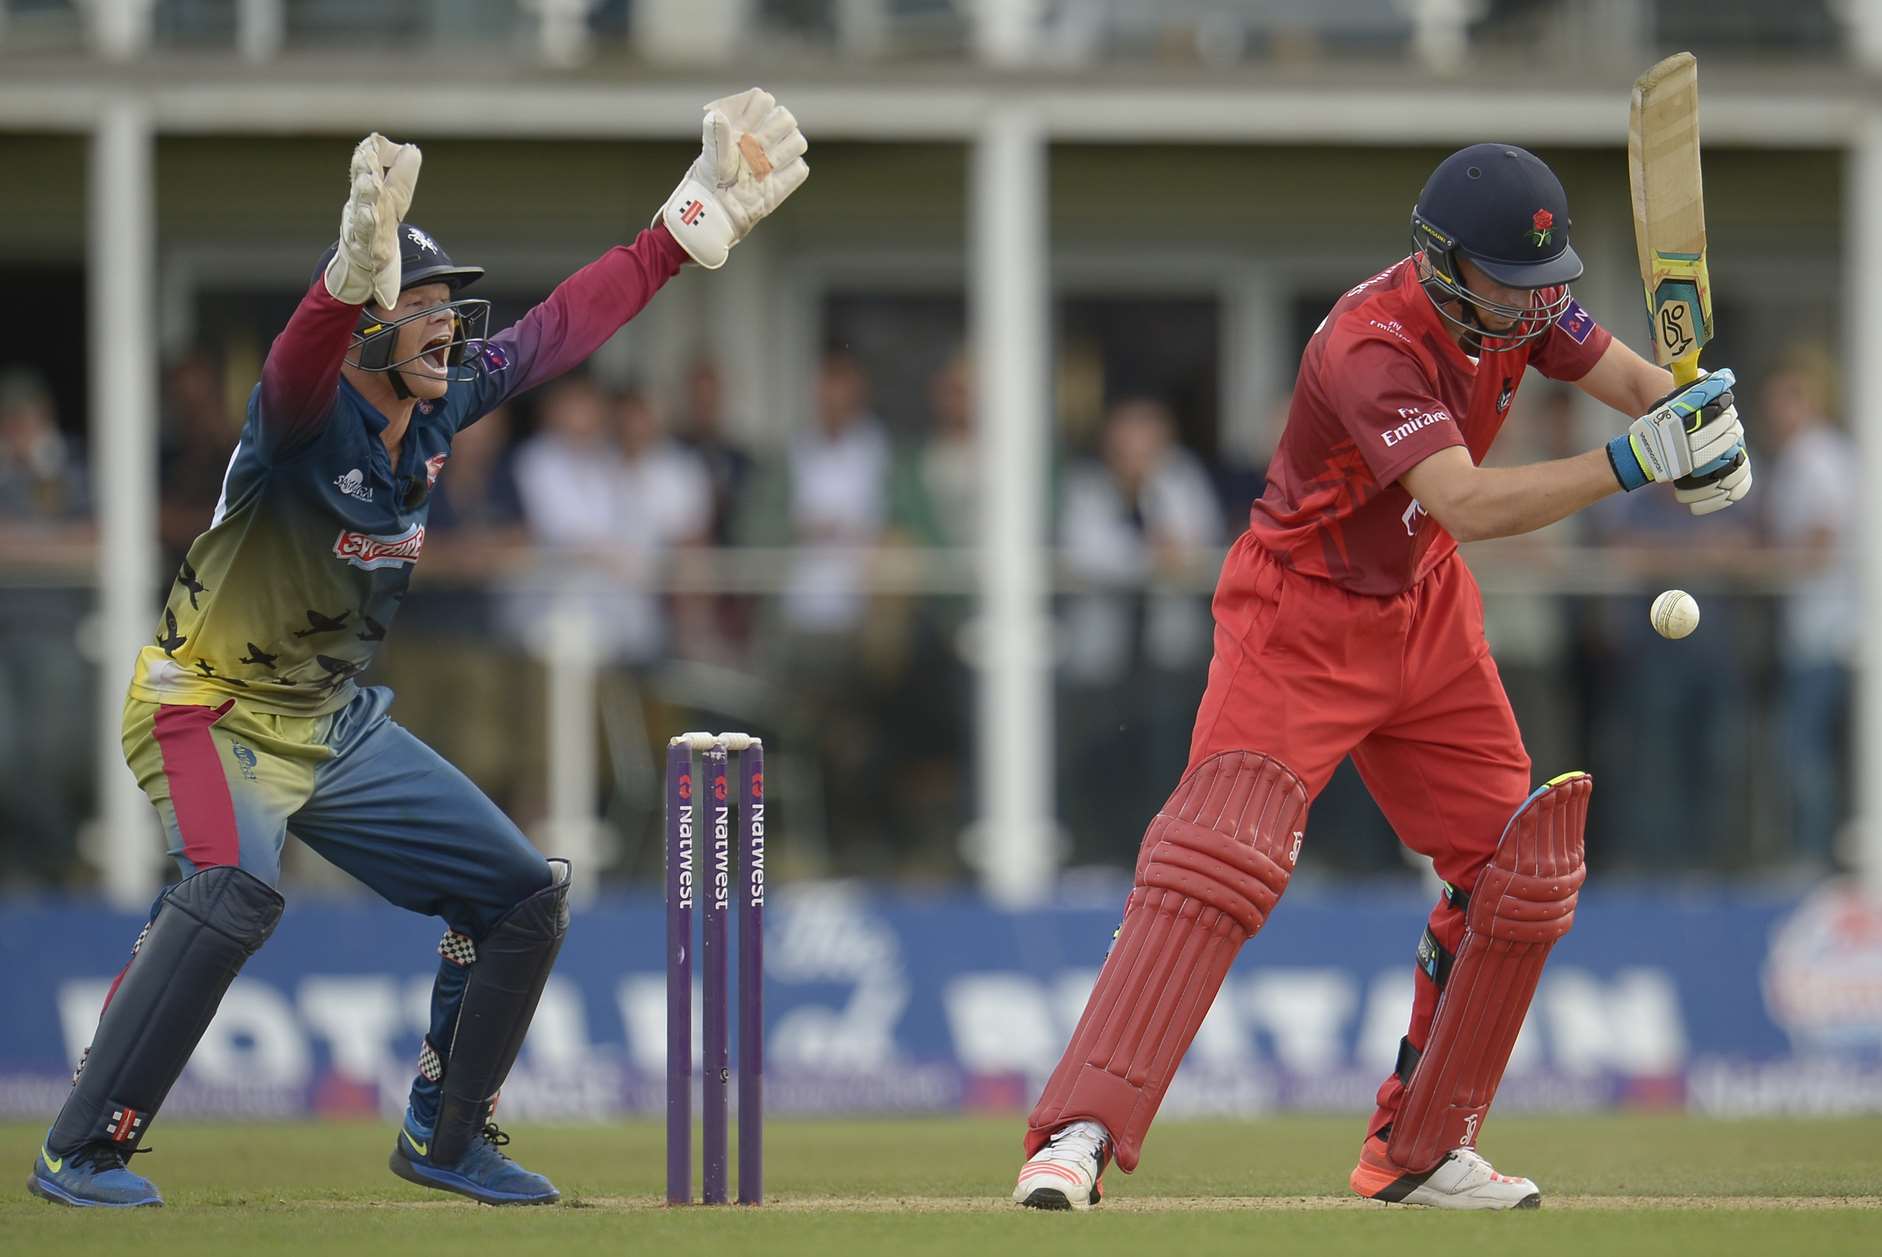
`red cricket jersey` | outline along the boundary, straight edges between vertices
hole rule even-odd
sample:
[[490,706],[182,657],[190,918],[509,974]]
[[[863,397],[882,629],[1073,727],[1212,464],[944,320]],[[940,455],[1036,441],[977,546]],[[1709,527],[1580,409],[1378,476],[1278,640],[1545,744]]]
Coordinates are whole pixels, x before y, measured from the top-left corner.
[[1456,542],[1396,481],[1403,473],[1444,447],[1463,444],[1479,463],[1499,431],[1527,365],[1559,381],[1581,379],[1606,350],[1612,337],[1575,301],[1538,340],[1473,360],[1451,339],[1408,258],[1346,292],[1312,336],[1304,353],[1286,427],[1268,469],[1266,490],[1250,511],[1254,539],[1294,571],[1324,578],[1356,594],[1393,595],[1410,588],[1456,550]]

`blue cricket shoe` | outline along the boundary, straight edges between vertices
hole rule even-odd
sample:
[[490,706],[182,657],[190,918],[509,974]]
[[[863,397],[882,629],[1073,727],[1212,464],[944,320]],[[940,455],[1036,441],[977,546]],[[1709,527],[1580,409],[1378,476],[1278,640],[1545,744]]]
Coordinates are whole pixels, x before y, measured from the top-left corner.
[[43,1145],[27,1183],[30,1192],[48,1201],[73,1207],[105,1207],[109,1208],[160,1207],[164,1202],[152,1183],[126,1168],[126,1157],[113,1143],[101,1141],[56,1156]]
[[421,1128],[408,1108],[388,1164],[396,1175],[418,1185],[453,1192],[489,1205],[540,1205],[557,1203],[561,1194],[546,1177],[524,1169],[501,1151],[511,1137],[489,1121],[458,1163],[448,1166],[435,1163],[429,1156],[430,1131]]

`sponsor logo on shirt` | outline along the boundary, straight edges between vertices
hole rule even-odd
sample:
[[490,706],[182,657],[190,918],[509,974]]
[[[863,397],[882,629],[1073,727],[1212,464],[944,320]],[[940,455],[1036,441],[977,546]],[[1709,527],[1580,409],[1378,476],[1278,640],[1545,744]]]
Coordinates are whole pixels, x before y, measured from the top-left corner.
[[1577,344],[1585,344],[1594,329],[1594,320],[1578,302],[1572,299],[1555,323]]
[[497,372],[507,369],[509,361],[505,352],[493,343],[485,342],[481,351],[480,357],[487,371],[492,372]]
[[1425,412],[1414,407],[1400,407],[1397,412],[1405,422],[1381,433],[1383,441],[1388,448],[1402,442],[1424,428],[1443,422],[1455,422],[1448,412],[1442,408]]
[[1372,328],[1385,332],[1406,343],[1411,343],[1411,339],[1405,332],[1401,323],[1397,319],[1384,322],[1377,319],[1372,319],[1368,321]]
[[1500,415],[1506,413],[1512,401],[1514,392],[1514,381],[1506,379],[1503,384],[1495,405],[1496,412]]
[[1414,498],[1400,517],[1409,538],[1415,536],[1420,522],[1425,517],[1427,513],[1418,499]]
[[415,523],[402,532],[394,535],[370,535],[343,529],[336,539],[333,549],[334,556],[366,571],[416,563],[424,545],[425,527]]
[[437,480],[448,457],[448,453],[440,453],[426,460],[425,466],[428,487],[435,486]]
[[361,469],[355,468],[336,478],[333,483],[343,495],[365,502],[372,501],[372,489],[364,484],[364,477]]

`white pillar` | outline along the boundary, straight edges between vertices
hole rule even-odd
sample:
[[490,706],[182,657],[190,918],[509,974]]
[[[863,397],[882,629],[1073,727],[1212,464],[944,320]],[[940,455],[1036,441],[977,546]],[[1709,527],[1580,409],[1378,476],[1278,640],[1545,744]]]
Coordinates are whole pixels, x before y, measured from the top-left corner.
[[275,60],[285,39],[285,0],[238,0],[236,16],[236,45],[242,59],[250,63],[258,64]]
[[598,883],[599,863],[602,856],[601,823],[597,810],[599,788],[596,696],[599,664],[594,628],[587,609],[563,606],[553,609],[547,620],[548,649],[540,655],[547,672],[548,814],[546,820],[546,854],[570,860],[572,879],[571,894],[579,906],[591,901]]
[[[1858,841],[1857,865],[1867,887],[1882,896],[1882,548],[1871,540],[1882,536],[1882,505],[1873,494],[1863,494],[1862,507],[1865,517],[1859,536],[1872,541],[1857,547],[1863,612],[1856,701],[1854,768]],[[1869,307],[1877,285],[1882,285],[1882,239],[1878,239],[1876,206],[1882,203],[1882,111],[1872,110],[1856,131],[1849,150],[1843,218],[1847,266],[1844,273],[1844,362],[1882,362],[1882,323]],[[1882,413],[1854,408],[1848,416],[1853,437],[1858,444],[1863,484],[1882,483]],[[1852,395],[1853,406],[1863,405],[1859,390]]]
[[1250,466],[1264,465],[1271,454],[1273,439],[1278,435],[1272,424],[1273,412],[1292,383],[1278,349],[1288,339],[1289,291],[1272,269],[1253,265],[1244,267],[1228,288],[1223,341],[1227,349],[1220,387],[1222,424],[1219,439],[1223,453]]
[[125,766],[120,743],[123,698],[134,657],[151,636],[157,608],[154,596],[158,550],[154,264],[153,134],[146,103],[128,95],[109,101],[100,112],[91,147],[89,177],[88,356],[92,477],[98,534],[98,608],[91,640],[99,667],[96,741],[98,814],[83,845],[86,856],[99,867],[107,896],[124,906],[142,906],[160,883],[160,855],[151,808]]
[[1872,71],[1882,67],[1882,0],[1832,0],[1831,12],[1842,21],[1845,27],[1845,36],[1857,62]]
[[[719,370],[728,435],[748,445],[759,444],[769,448],[781,444],[789,424],[787,415],[776,413],[783,399],[794,399],[796,394],[778,389],[777,355],[784,342],[776,330],[785,324],[773,322],[769,305],[776,287],[773,277],[777,238],[767,231],[757,232],[740,243],[729,265],[710,276],[704,285],[704,314],[685,355],[675,363],[675,386],[684,382],[682,372],[701,356],[714,360]],[[815,352],[807,347],[805,361],[814,360]]]
[[85,0],[83,7],[88,15],[93,46],[102,57],[114,61],[129,61],[140,57],[150,45],[155,0]]
[[1044,10],[1043,0],[974,0],[967,9],[970,19],[970,41],[979,60],[990,64],[1010,66],[1023,65],[1031,61],[1036,52],[1040,25]]
[[1050,440],[1047,148],[1039,119],[1021,105],[990,114],[971,154],[969,220],[969,315],[980,402],[977,423],[984,516],[980,537],[982,599],[976,744],[982,812],[969,858],[978,864],[985,890],[1002,904],[1036,903],[1051,893],[1056,866],[1050,657],[1048,649],[1048,455]]

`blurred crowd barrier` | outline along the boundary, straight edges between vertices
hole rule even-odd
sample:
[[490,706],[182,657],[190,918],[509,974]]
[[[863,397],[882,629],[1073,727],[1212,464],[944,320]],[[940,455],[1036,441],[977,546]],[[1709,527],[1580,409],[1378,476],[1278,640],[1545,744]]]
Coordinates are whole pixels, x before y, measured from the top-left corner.
[[[547,848],[561,846],[555,824],[583,823],[608,880],[653,878],[659,866],[659,748],[681,728],[746,728],[773,746],[771,795],[785,819],[773,858],[779,877],[869,876],[921,883],[965,881],[973,862],[980,510],[971,373],[956,354],[915,386],[841,347],[819,360],[809,408],[772,447],[749,447],[733,435],[715,362],[695,361],[674,397],[658,400],[633,385],[571,376],[463,432],[433,500],[424,559],[373,677],[398,691],[393,715],[461,767]],[[1609,872],[1819,875],[1842,863],[1851,818],[1848,720],[1858,590],[1849,569],[1856,468],[1821,350],[1801,345],[1758,385],[1758,490],[1729,514],[1696,522],[1666,494],[1630,494],[1531,537],[1470,547],[1493,647],[1540,778],[1575,767],[1597,776],[1590,859]],[[1263,485],[1262,467],[1210,449],[1183,397],[1089,383],[1062,369],[1051,502],[1056,738],[1038,753],[1068,868],[1128,869],[1144,825],[1180,775],[1210,653],[1209,595],[1221,556]],[[84,846],[96,785],[96,684],[122,685],[130,660],[96,662],[87,650],[93,555],[84,453],[38,375],[0,370],[0,763],[0,881],[85,886],[94,878]],[[202,349],[178,358],[165,375],[160,538],[171,566],[212,513],[253,365]],[[1344,873],[1405,868],[1391,832],[1347,766],[1315,806],[1303,860]],[[1536,380],[1519,397],[1497,459],[1548,457],[1593,444],[1572,393]],[[1704,612],[1699,632],[1679,643],[1656,638],[1646,615],[1653,594],[1673,585],[1694,592]],[[334,878],[291,843],[290,878]]]

